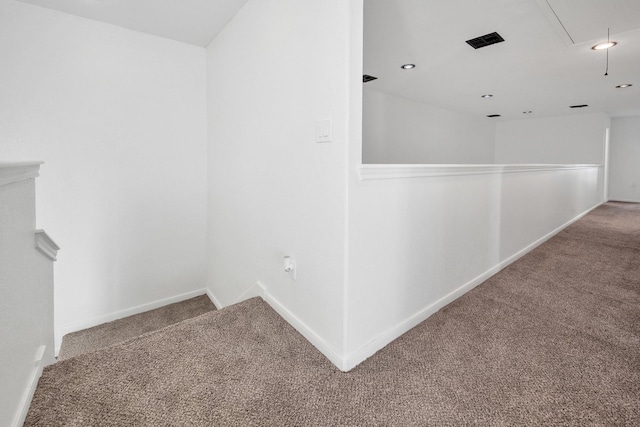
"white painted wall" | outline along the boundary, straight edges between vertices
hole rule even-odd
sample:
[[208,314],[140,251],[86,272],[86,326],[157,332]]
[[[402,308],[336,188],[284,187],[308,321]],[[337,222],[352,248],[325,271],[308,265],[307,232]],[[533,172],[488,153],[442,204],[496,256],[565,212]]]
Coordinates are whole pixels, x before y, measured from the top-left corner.
[[[224,306],[239,300],[258,282],[265,286],[268,299],[341,369],[351,368],[446,302],[472,286],[519,253],[600,202],[600,168],[383,180],[360,180],[358,174],[362,156],[362,0],[310,2],[291,0],[250,0],[205,52],[199,49],[22,4],[2,3],[0,18],[0,53],[10,66],[0,68],[0,98],[12,101],[0,104],[0,156],[44,158],[40,219],[64,248],[57,266],[57,282],[64,305],[57,316],[63,322],[91,319],[202,287],[205,263],[208,267],[207,289]],[[570,163],[598,163],[595,141],[578,139]],[[333,119],[333,143],[314,143],[314,121]],[[504,158],[519,159],[522,150],[541,156],[541,146],[495,149]],[[298,280],[293,281],[281,268],[284,255],[295,257]],[[546,162],[565,162],[562,149]],[[502,141],[510,141],[517,129],[504,131]],[[208,228],[207,260],[202,232]],[[208,190],[208,212],[203,208]]]
[[351,181],[349,215],[348,345],[345,356],[350,367],[358,363],[460,295],[489,277],[510,260],[572,220],[600,203],[600,168],[590,167],[585,169],[533,172],[481,174],[424,178],[388,179],[361,181],[355,178]]
[[[351,81],[348,228],[348,286],[346,295],[345,340],[344,358],[347,369],[354,366],[444,305],[487,278],[501,267],[561,227],[600,203],[602,172],[598,166],[584,168],[445,176],[439,177],[362,180],[358,176],[363,141],[358,129],[361,118],[362,85],[357,84],[358,75],[353,75]],[[524,144],[496,149],[496,163],[601,163],[605,117],[599,117],[599,124],[592,129],[600,134],[600,140],[590,137],[583,145],[575,140],[576,155],[562,149],[555,156],[543,157],[539,151]],[[362,33],[361,1],[353,2],[351,52],[362,52],[362,40],[356,36]],[[529,139],[527,124],[516,129],[507,127],[518,143]],[[533,123],[530,130],[541,136],[551,121]],[[496,142],[504,144],[512,138],[498,125]],[[362,69],[362,57],[352,54],[352,69]]]
[[[53,362],[54,345],[53,340],[53,262],[35,249],[35,183],[33,178],[7,183],[0,182],[0,426],[17,426],[21,424],[43,366]],[[0,164],[0,177],[11,170],[12,165]]]
[[529,163],[552,164],[602,164],[604,160],[604,149],[605,129],[610,126],[610,117],[603,113],[590,113],[554,117],[534,118],[499,122],[496,129],[495,160],[496,164],[520,164]]
[[56,328],[69,331],[100,323],[145,304],[204,288],[206,279],[206,81],[204,49],[18,2],[1,0],[0,8],[0,160],[40,159],[45,161],[38,187],[38,220],[64,249],[56,265]]
[[640,202],[640,117],[628,117],[626,118],[613,118],[611,126],[610,159],[609,196],[611,200],[634,202]]
[[[301,2],[297,0],[250,0],[208,48],[209,230],[209,289],[222,306],[233,303],[258,281],[264,284],[268,294],[290,318],[299,320],[295,325],[338,365],[343,346],[343,294],[345,283],[347,118],[349,95],[347,89],[349,24],[348,20],[349,2],[330,0],[319,2]],[[315,120],[333,120],[333,142],[314,143]],[[283,258],[287,254],[297,261],[297,280],[293,281],[283,270]]]
[[411,100],[369,89],[365,87],[363,94],[363,163],[374,164],[489,164],[494,163],[496,128],[496,122],[486,118],[480,118],[435,107]]

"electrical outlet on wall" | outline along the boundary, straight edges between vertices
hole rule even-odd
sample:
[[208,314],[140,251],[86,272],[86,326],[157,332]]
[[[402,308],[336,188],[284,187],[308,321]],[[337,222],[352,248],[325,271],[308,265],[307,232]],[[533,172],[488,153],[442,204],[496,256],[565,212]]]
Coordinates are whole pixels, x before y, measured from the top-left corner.
[[294,280],[296,280],[296,265],[295,260],[293,260],[290,256],[286,256],[285,255],[283,264],[284,270],[284,271],[288,273],[290,277]]

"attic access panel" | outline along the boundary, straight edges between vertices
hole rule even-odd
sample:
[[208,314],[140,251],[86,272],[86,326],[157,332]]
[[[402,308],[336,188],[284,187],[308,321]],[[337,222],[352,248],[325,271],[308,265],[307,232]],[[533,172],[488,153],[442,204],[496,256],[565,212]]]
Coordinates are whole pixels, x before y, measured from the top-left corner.
[[467,40],[466,42],[475,49],[482,48],[494,44],[499,43],[505,41],[497,32],[493,32],[473,39]]

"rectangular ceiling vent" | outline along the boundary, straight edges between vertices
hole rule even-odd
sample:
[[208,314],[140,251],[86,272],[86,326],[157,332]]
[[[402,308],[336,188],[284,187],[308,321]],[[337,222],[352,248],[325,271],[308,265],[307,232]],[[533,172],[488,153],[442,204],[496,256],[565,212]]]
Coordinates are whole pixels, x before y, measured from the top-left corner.
[[493,114],[485,116],[489,118],[494,118],[501,117],[501,115],[499,114]]
[[482,48],[494,44],[499,43],[505,40],[496,32],[488,34],[472,39],[466,41],[469,45],[476,49]]
[[363,83],[368,83],[366,82],[372,81],[377,79],[378,78],[370,75],[363,74]]
[[585,108],[589,106],[586,104],[581,104],[579,105],[573,105],[568,107],[574,109],[577,108]]

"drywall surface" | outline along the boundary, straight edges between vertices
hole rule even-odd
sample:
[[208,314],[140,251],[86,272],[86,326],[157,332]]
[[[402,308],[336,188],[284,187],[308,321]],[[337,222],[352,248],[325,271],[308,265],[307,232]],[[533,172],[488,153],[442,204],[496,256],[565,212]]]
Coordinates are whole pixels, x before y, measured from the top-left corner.
[[610,126],[610,119],[608,115],[601,113],[596,114],[578,114],[554,117],[538,118],[498,122],[496,131],[495,160],[497,164],[525,164],[529,163],[554,164],[604,164],[604,151],[605,129]]
[[[223,306],[234,303],[257,282],[261,282],[270,296],[309,333],[315,336],[315,344],[339,357],[342,351],[343,325],[343,296],[345,268],[345,232],[347,135],[348,16],[349,2],[338,0],[303,2],[296,0],[250,0],[208,48],[208,92],[209,274],[208,289]],[[332,142],[315,143],[315,122],[332,120]],[[283,259],[287,255],[296,261],[296,281],[283,270]]]
[[582,169],[537,171],[417,178],[353,181],[350,189],[348,347],[346,354],[352,364],[359,362],[446,304],[493,274],[505,261],[600,203],[600,168],[596,166]]
[[[4,185],[0,184],[0,388],[0,426],[15,426],[30,398],[29,391],[37,382],[41,356],[43,365],[53,363],[53,262],[37,251],[35,247],[35,191],[34,178]],[[46,347],[43,355],[41,351],[42,345]]]
[[[350,113],[348,234],[348,284],[345,300],[346,305],[344,358],[347,369],[358,364],[444,305],[473,287],[556,230],[599,204],[602,199],[602,167],[523,169],[519,172],[506,172],[477,169],[477,174],[449,168],[449,175],[413,178],[390,178],[381,170],[380,179],[361,179],[361,155],[364,142],[360,133],[362,86],[355,81],[349,87],[351,96]],[[591,129],[584,147],[579,136],[571,143],[581,149],[573,155],[562,148],[554,155],[543,156],[543,152],[522,142],[523,155],[515,148],[496,150],[496,163],[602,163],[606,116],[597,116],[586,119],[575,119]],[[545,135],[550,120],[521,125],[506,125],[513,137],[521,137],[530,144],[540,139],[527,134]],[[362,69],[362,57],[355,54],[351,56],[352,69]],[[354,14],[351,28],[355,35],[362,32],[361,23]],[[352,52],[362,51],[361,38],[352,37]],[[497,140],[511,141],[503,129]],[[425,165],[425,173],[438,174]],[[589,120],[598,120],[597,125],[590,127]],[[553,143],[542,141],[550,150]],[[473,165],[461,169],[473,170]]]
[[363,147],[362,154],[364,164],[494,164],[495,121],[485,118],[478,118],[464,114],[431,106],[407,99],[364,88],[363,93]]
[[55,313],[57,330],[87,327],[104,321],[106,315],[205,287],[206,273],[206,82],[204,49],[18,2],[1,1],[0,6],[0,149],[1,160],[45,160],[38,183],[38,226],[46,229],[63,249],[56,264]]
[[610,156],[609,197],[612,200],[635,202],[640,202],[640,117],[631,117],[627,118],[612,118],[611,129]]

